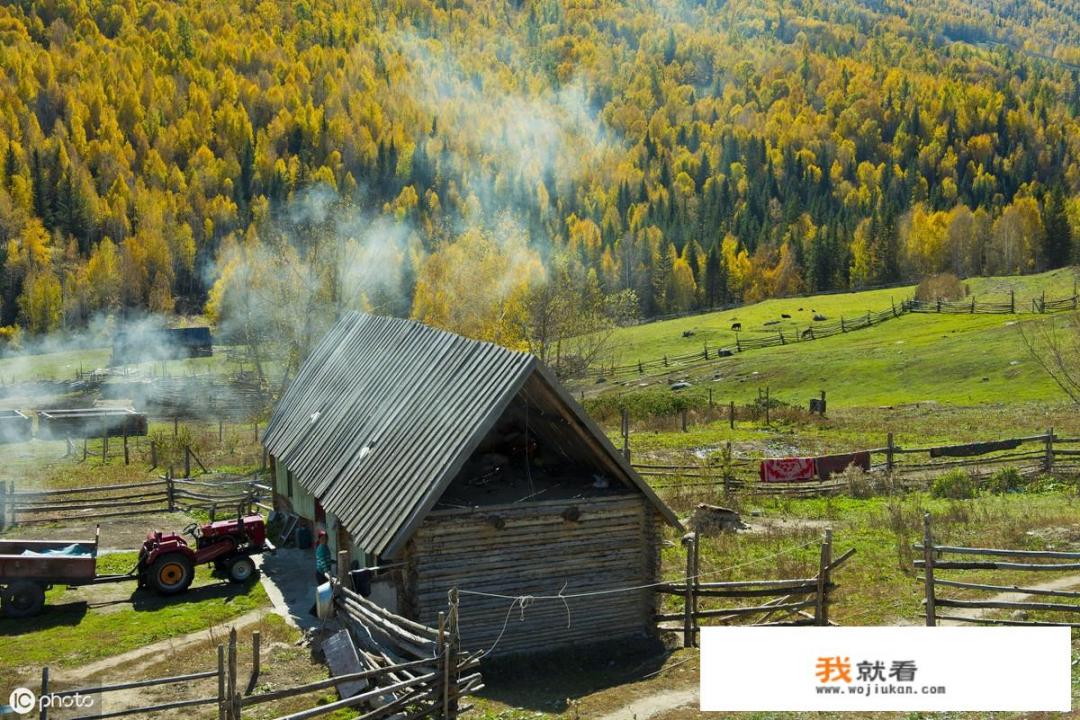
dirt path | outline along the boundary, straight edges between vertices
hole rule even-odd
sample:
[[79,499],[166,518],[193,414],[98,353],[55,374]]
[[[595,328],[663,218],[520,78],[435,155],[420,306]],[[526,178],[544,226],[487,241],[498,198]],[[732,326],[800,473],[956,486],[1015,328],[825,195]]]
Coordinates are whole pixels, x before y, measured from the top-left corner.
[[647,720],[677,708],[698,703],[699,695],[699,687],[693,687],[675,688],[646,696],[632,702],[616,711],[601,716],[596,720]]
[[88,677],[124,666],[127,673],[146,664],[153,664],[182,648],[207,641],[227,634],[226,627],[240,628],[256,623],[273,610],[269,608],[261,608],[232,619],[220,626],[213,627],[150,644],[121,654],[105,658],[74,668],[64,670],[64,674],[74,677]]

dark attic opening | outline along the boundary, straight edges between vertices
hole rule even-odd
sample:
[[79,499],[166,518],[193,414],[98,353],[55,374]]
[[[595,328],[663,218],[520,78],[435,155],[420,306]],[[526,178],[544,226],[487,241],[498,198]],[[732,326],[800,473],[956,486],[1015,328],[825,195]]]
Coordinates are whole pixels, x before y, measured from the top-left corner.
[[553,401],[550,393],[535,376],[530,377],[467,460],[434,509],[473,507],[539,501],[597,498],[632,493],[631,489],[590,444],[596,442],[578,420],[559,410],[562,405]]

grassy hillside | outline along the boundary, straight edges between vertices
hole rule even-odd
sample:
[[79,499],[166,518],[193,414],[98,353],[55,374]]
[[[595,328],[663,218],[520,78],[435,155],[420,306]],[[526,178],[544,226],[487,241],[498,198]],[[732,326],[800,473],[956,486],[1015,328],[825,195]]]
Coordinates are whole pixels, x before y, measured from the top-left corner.
[[[940,315],[917,314],[889,320],[880,325],[829,338],[746,352],[729,358],[675,362],[663,373],[650,376],[618,375],[603,384],[587,384],[581,388],[592,394],[611,392],[636,395],[638,403],[652,395],[659,403],[673,395],[669,382],[688,379],[694,386],[677,394],[691,404],[703,404],[711,387],[716,400],[746,402],[756,397],[758,388],[769,386],[775,397],[801,404],[826,389],[831,407],[879,406],[928,401],[959,404],[1053,400],[1058,396],[1054,384],[1029,356],[1019,331],[1034,322],[1064,322],[1063,316],[1005,315]],[[789,339],[809,325],[814,310],[833,320],[884,308],[911,294],[912,288],[895,289],[771,301],[733,310],[620,329],[613,340],[615,364],[682,355],[704,348],[735,344],[732,322],[743,322],[743,338],[782,328]],[[1018,309],[1045,289],[1049,298],[1072,294],[1073,271],[1060,271],[1022,278],[988,278],[971,281],[971,290],[981,301],[1007,297],[1009,287],[1016,287]],[[766,327],[762,323],[780,318],[782,312],[793,316],[779,325]],[[687,329],[696,333],[691,337],[682,337]]]

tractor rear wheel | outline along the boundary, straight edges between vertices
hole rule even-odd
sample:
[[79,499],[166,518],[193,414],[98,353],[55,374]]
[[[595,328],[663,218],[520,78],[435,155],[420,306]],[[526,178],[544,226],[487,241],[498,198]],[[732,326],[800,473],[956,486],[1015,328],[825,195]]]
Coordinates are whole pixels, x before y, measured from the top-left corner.
[[191,559],[182,553],[174,552],[163,555],[156,560],[150,568],[149,583],[160,595],[171,595],[184,592],[190,585],[194,576],[194,567]]
[[44,587],[36,582],[25,580],[18,580],[9,584],[0,595],[0,603],[5,616],[15,618],[30,617],[40,612],[45,602],[45,594]]
[[251,558],[245,555],[240,555],[234,557],[227,561],[227,570],[230,581],[237,583],[247,582],[255,574],[256,570],[255,565]]

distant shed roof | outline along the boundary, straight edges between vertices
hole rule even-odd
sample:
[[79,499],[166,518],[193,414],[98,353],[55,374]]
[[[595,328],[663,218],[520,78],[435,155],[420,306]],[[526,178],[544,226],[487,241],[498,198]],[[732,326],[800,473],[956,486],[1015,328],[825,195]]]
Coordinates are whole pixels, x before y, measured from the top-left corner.
[[564,406],[624,481],[645,493],[669,522],[678,526],[676,517],[638,476],[601,431],[534,356],[488,343],[472,340],[409,320],[353,313],[343,317],[314,350],[276,408],[265,435],[266,448],[350,531],[354,541],[367,552],[395,556],[530,376],[538,378]]

